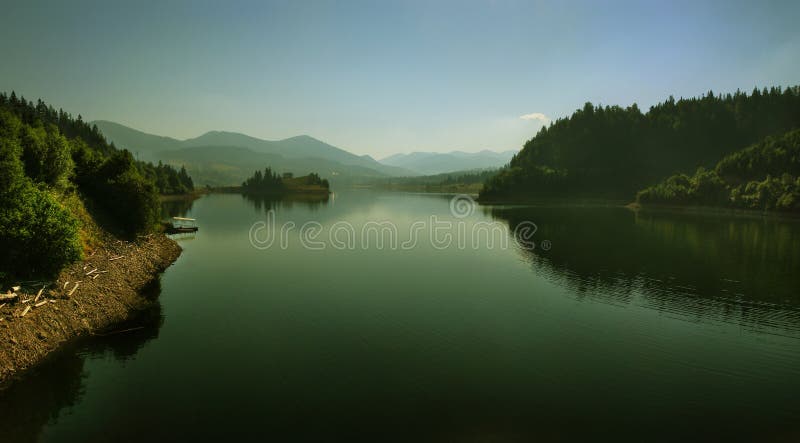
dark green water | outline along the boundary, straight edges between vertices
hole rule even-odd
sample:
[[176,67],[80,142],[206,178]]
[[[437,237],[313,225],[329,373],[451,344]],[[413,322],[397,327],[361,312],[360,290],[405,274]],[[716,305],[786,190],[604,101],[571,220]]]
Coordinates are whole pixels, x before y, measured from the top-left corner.
[[[161,278],[160,305],[135,323],[145,329],[80,343],[0,396],[0,441],[91,441],[346,440],[462,441],[601,440],[717,440],[800,441],[800,224],[791,221],[667,215],[638,215],[620,208],[479,208],[466,218],[454,218],[447,196],[347,191],[325,202],[256,202],[237,195],[210,195],[185,206],[172,205],[169,210],[197,218],[201,230],[194,238],[181,240],[185,253]],[[526,220],[536,223],[535,250],[501,242],[514,234],[494,232],[492,248],[483,236],[457,245],[460,222],[468,234],[478,222],[496,222],[511,231]],[[249,233],[254,223],[265,220],[268,207],[275,209],[275,225],[295,222],[285,247],[253,248]],[[420,231],[417,246],[402,249],[414,222],[431,223],[430,216],[452,223],[453,245],[432,244],[429,231]],[[398,247],[360,239],[360,230],[367,221],[392,221],[398,228]],[[329,242],[329,231],[340,221],[351,223],[358,234],[353,248],[338,249]],[[324,250],[305,249],[297,230],[308,221],[319,222]]]

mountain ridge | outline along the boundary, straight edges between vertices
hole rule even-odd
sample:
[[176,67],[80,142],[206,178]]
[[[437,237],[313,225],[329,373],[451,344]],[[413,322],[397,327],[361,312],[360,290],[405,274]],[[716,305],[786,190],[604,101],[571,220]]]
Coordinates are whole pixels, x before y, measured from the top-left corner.
[[[317,172],[329,178],[343,175],[347,178],[416,175],[413,171],[380,163],[368,155],[357,155],[305,134],[278,140],[266,140],[236,132],[213,130],[196,137],[183,140],[151,134],[115,122],[97,120],[92,122],[108,140],[120,148],[127,149],[140,159],[154,162],[161,161],[175,165],[185,166],[198,183],[217,186],[237,185],[256,169],[269,166],[280,172],[304,173]],[[202,152],[202,162],[192,156]],[[215,171],[212,177],[207,171]],[[191,148],[203,148],[198,151]]]

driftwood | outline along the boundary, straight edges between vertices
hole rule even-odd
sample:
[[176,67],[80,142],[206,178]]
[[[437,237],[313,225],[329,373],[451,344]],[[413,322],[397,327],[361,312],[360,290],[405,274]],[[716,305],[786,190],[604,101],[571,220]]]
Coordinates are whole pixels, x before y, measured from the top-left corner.
[[107,333],[94,333],[91,335],[104,337],[106,336],[113,335],[121,333],[130,332],[139,330],[144,329],[144,326],[140,326],[138,327],[133,327],[131,328],[114,331]]
[[94,273],[99,269],[95,268],[91,270],[84,275],[88,276]]
[[1,309],[7,305],[7,303],[4,303],[0,304],[0,309]]
[[110,258],[109,257],[109,261],[112,261],[117,260],[125,257],[123,256],[125,255],[121,255],[117,256],[114,257]]
[[48,303],[47,300],[44,300],[38,303],[35,303],[33,306],[38,308]]
[[22,288],[19,286],[14,286],[13,288],[12,286],[12,290],[13,292],[17,292]]
[[66,290],[67,286],[69,283],[69,281],[65,281],[63,288],[63,290]]
[[72,296],[75,291],[76,291],[78,287],[80,282],[75,282],[75,284],[71,291],[66,295],[71,296]]
[[21,303],[24,304],[29,302],[33,300],[29,298],[29,299],[22,300]]
[[31,309],[31,306],[27,306],[22,312],[20,315],[20,317],[24,317]]
[[0,294],[0,300],[11,300],[15,299],[19,297],[19,294],[9,292],[5,294]]
[[34,300],[34,302],[38,301],[38,300],[41,296],[42,293],[44,289],[44,287],[38,291],[38,292]]
[[97,276],[98,278],[100,274],[98,273],[96,274],[92,277],[93,280],[97,278]]

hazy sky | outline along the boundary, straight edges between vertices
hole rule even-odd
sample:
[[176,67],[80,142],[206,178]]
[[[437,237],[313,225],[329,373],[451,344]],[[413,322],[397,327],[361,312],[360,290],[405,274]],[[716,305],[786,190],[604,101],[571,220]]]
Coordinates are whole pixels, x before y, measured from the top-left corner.
[[592,0],[580,2],[548,1],[327,1],[231,2],[219,1],[41,2],[5,0],[0,8],[0,90],[15,90],[30,99],[39,98],[88,119],[107,119],[160,135],[186,139],[214,129],[236,131],[271,140],[305,133],[351,151],[382,157],[389,153],[422,150],[518,149],[547,119],[566,116],[587,101],[625,105],[637,102],[644,109],[668,96],[694,96],[709,90],[724,92],[761,86],[800,84],[800,2],[668,1],[614,3]]

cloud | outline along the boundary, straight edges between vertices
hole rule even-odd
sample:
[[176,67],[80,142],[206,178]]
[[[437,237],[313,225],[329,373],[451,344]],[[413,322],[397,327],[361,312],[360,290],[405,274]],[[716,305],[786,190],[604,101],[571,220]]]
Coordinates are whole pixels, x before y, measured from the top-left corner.
[[532,121],[530,120],[538,121],[543,124],[548,124],[551,120],[549,117],[542,113],[533,113],[522,115],[518,118],[525,120]]

